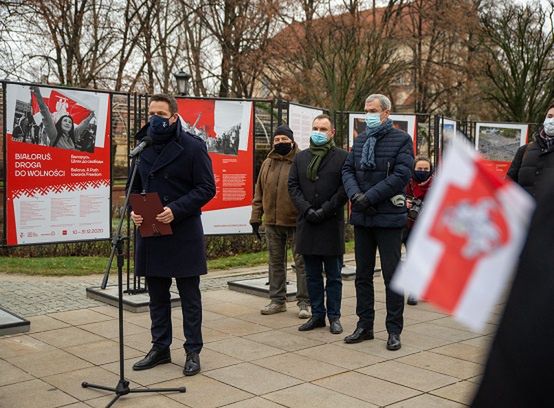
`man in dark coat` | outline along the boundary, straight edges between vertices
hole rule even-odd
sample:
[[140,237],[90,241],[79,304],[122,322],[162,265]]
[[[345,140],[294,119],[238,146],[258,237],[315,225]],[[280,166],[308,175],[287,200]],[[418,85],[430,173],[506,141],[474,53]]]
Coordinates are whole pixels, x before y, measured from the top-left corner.
[[505,408],[552,407],[551,387],[554,383],[554,372],[551,367],[554,360],[554,349],[551,342],[554,337],[554,263],[552,259],[554,246],[554,179],[545,180],[543,186],[544,190],[538,200],[537,207],[530,226],[527,241],[520,257],[520,261],[508,300],[490,351],[484,375],[472,405],[476,408],[500,407]]
[[[340,311],[342,291],[341,269],[342,265],[341,256],[344,252],[344,205],[347,199],[342,182],[342,175],[341,171],[347,155],[345,151],[336,147],[334,141],[335,130],[329,115],[319,115],[313,121],[309,149],[302,151],[295,156],[289,175],[288,185],[290,197],[298,212],[296,228],[296,252],[303,256],[308,290],[312,311],[312,316],[309,321],[300,326],[298,330],[305,331],[326,326],[325,317],[326,313],[330,323],[330,333],[339,334],[343,331],[340,321]],[[324,304],[325,292],[327,296],[327,311]],[[323,269],[326,276],[326,287],[323,282]]]
[[401,256],[402,230],[407,221],[407,212],[403,192],[410,179],[414,156],[411,138],[407,133],[394,127],[390,118],[391,101],[385,95],[375,94],[367,98],[365,103],[366,119],[366,130],[356,138],[343,168],[343,179],[345,190],[352,204],[350,223],[354,225],[355,240],[356,276],[355,282],[357,303],[356,310],[359,320],[354,333],[344,339],[347,344],[373,339],[374,307],[374,297],[373,280],[377,247],[379,250],[381,267],[386,289],[386,305],[387,309],[386,326],[388,333],[387,350],[398,350],[401,346],[400,337],[403,327],[404,300],[402,295],[395,293],[390,287],[390,282]]
[[[194,375],[200,371],[199,354],[203,345],[201,330],[202,316],[201,296],[199,287],[200,275],[207,274],[207,268],[200,209],[214,197],[216,190],[211,162],[204,142],[198,137],[183,130],[177,112],[177,103],[173,97],[160,94],[151,97],[149,107],[149,123],[136,134],[139,141],[148,135],[152,138],[152,144],[143,151],[138,170],[132,189],[133,193],[158,192],[164,211],[156,216],[157,221],[171,225],[172,235],[144,237],[137,233],[135,268],[136,276],[146,276],[150,301],[152,348],[146,357],[133,366],[133,370],[143,370],[171,361],[170,348],[172,337],[170,287],[174,277],[180,295],[183,317],[183,327],[186,340],[184,344],[186,358],[184,375]],[[143,220],[142,216],[132,211],[131,217],[136,226],[140,226]]]

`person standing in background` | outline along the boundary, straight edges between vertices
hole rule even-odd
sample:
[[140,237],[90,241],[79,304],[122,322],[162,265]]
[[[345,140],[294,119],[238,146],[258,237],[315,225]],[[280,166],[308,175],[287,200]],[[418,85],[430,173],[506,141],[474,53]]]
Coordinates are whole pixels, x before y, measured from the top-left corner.
[[271,301],[261,310],[261,314],[268,315],[286,311],[287,253],[287,241],[294,253],[294,265],[297,281],[297,303],[299,308],[298,317],[303,319],[311,317],[303,258],[294,251],[297,212],[290,198],[288,190],[288,178],[293,159],[299,151],[294,139],[293,131],[286,125],[279,125],[274,133],[273,147],[262,164],[256,183],[250,222],[254,233],[260,238],[259,229],[263,221],[265,228],[269,257],[269,293]]
[[[408,240],[417,218],[422,208],[425,197],[432,184],[432,165],[430,159],[424,156],[420,156],[415,159],[413,172],[406,190],[406,206],[408,210],[408,218],[406,226],[403,232],[402,241],[406,247]],[[407,302],[408,305],[417,305],[417,299],[413,296],[409,294]]]
[[373,326],[375,317],[373,280],[377,249],[379,249],[382,272],[386,289],[386,328],[388,333],[387,350],[397,350],[401,348],[400,334],[403,328],[404,298],[390,288],[390,283],[401,257],[402,231],[407,221],[407,214],[404,191],[409,181],[414,159],[412,139],[407,133],[394,127],[390,118],[391,102],[386,96],[379,94],[372,94],[365,101],[366,121],[366,130],[355,139],[353,147],[343,167],[343,181],[346,192],[352,204],[350,223],[354,225],[356,272],[355,284],[356,292],[356,313],[359,319],[355,331],[343,340],[348,344],[374,339]]
[[[348,153],[334,145],[335,130],[331,118],[327,115],[321,114],[313,120],[309,148],[297,154],[293,161],[288,183],[290,196],[297,210],[296,252],[301,253],[304,259],[308,291],[312,310],[312,318],[298,328],[299,332],[326,326],[325,316],[329,319],[331,333],[340,334],[343,330],[340,320],[341,313],[342,283],[341,271],[342,267],[342,255],[345,249],[344,236],[344,205],[347,199],[342,182],[342,168]],[[323,272],[326,277],[326,283],[324,287]]]

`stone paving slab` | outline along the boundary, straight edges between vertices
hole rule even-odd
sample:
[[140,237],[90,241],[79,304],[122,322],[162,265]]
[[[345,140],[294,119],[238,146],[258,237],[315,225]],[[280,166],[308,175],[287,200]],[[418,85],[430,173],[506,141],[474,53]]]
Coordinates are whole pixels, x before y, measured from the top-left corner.
[[[55,277],[42,277],[6,274],[0,274],[0,307],[4,307],[14,313],[23,317],[29,317],[96,307],[100,307],[106,303],[86,297],[86,288],[98,286],[101,282],[103,275]],[[236,277],[223,276],[211,278],[202,276],[201,283],[201,290],[205,291],[226,288],[229,280],[238,278]],[[241,275],[241,279],[260,278],[260,273]],[[117,282],[109,282],[111,286]],[[176,293],[176,287],[171,288]],[[124,283],[124,290],[127,288]]]
[[[229,291],[226,287],[227,277],[220,276],[203,288],[204,312],[204,348],[201,355],[202,373],[193,377],[183,377],[182,370],[184,362],[182,320],[178,308],[173,312],[174,336],[172,347],[172,363],[135,373],[130,366],[150,349],[149,313],[124,313],[125,329],[125,377],[136,387],[187,387],[187,393],[133,394],[122,397],[114,407],[178,408],[183,407],[274,408],[278,407],[359,408],[385,407],[389,408],[456,408],[468,406],[481,378],[484,360],[496,326],[494,319],[484,333],[473,333],[427,304],[406,307],[406,325],[402,338],[402,349],[395,352],[386,351],[384,291],[381,277],[375,279],[376,301],[375,340],[346,345],[343,340],[356,326],[354,282],[344,282],[342,319],[344,334],[332,336],[327,327],[308,332],[299,332],[296,328],[305,321],[297,318],[297,306],[290,301],[286,312],[264,317],[258,312],[267,300],[255,296]],[[84,288],[99,277],[84,277],[82,282],[73,281],[66,287],[70,290],[82,284],[79,298],[69,301],[70,308],[85,298],[85,303],[74,309],[62,309],[56,303],[41,303],[30,318],[32,328],[29,333],[0,337],[0,407],[82,408],[105,407],[113,398],[112,393],[80,387],[82,381],[115,387],[119,376],[117,325],[117,308],[96,302],[86,307]],[[11,285],[25,287],[24,279],[0,274],[0,279],[12,279]],[[27,300],[41,286],[38,281],[28,287]],[[60,280],[45,278],[45,286],[57,284]],[[41,307],[49,312],[37,312]]]

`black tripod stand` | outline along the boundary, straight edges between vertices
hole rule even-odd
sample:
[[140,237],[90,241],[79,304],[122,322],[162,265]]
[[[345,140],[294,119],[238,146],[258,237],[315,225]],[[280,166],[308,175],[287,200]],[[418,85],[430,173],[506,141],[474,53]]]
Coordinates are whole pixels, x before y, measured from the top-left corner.
[[170,388],[130,389],[129,384],[124,375],[124,354],[123,331],[123,284],[122,279],[124,262],[123,249],[123,242],[128,237],[122,237],[121,233],[123,221],[126,213],[131,190],[138,166],[140,162],[140,152],[136,157],[126,195],[124,204],[120,212],[120,221],[115,235],[112,240],[112,255],[109,260],[108,269],[111,264],[114,253],[117,253],[118,281],[119,335],[119,348],[120,378],[118,384],[114,387],[110,387],[82,382],[82,388],[92,388],[114,392],[115,396],[106,408],[110,407],[122,396],[132,393],[169,392],[186,392],[186,387]]

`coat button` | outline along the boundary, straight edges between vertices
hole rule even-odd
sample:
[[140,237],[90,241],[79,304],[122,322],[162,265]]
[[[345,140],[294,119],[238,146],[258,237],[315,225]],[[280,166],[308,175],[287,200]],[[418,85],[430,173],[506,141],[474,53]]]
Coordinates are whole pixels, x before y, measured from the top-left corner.
[[319,180],[319,176],[316,176],[315,180]]
[[149,176],[150,179],[153,179],[154,178],[154,174],[152,173],[150,173]]
[[541,171],[540,173],[540,170],[538,170],[534,173],[537,175],[540,175]]
[[164,179],[168,179],[168,177],[169,177],[167,173],[164,174]]
[[318,196],[319,198],[319,194],[317,192],[314,196],[317,198]]
[[164,203],[165,201],[166,203],[169,199],[169,197],[167,196],[163,196]]

